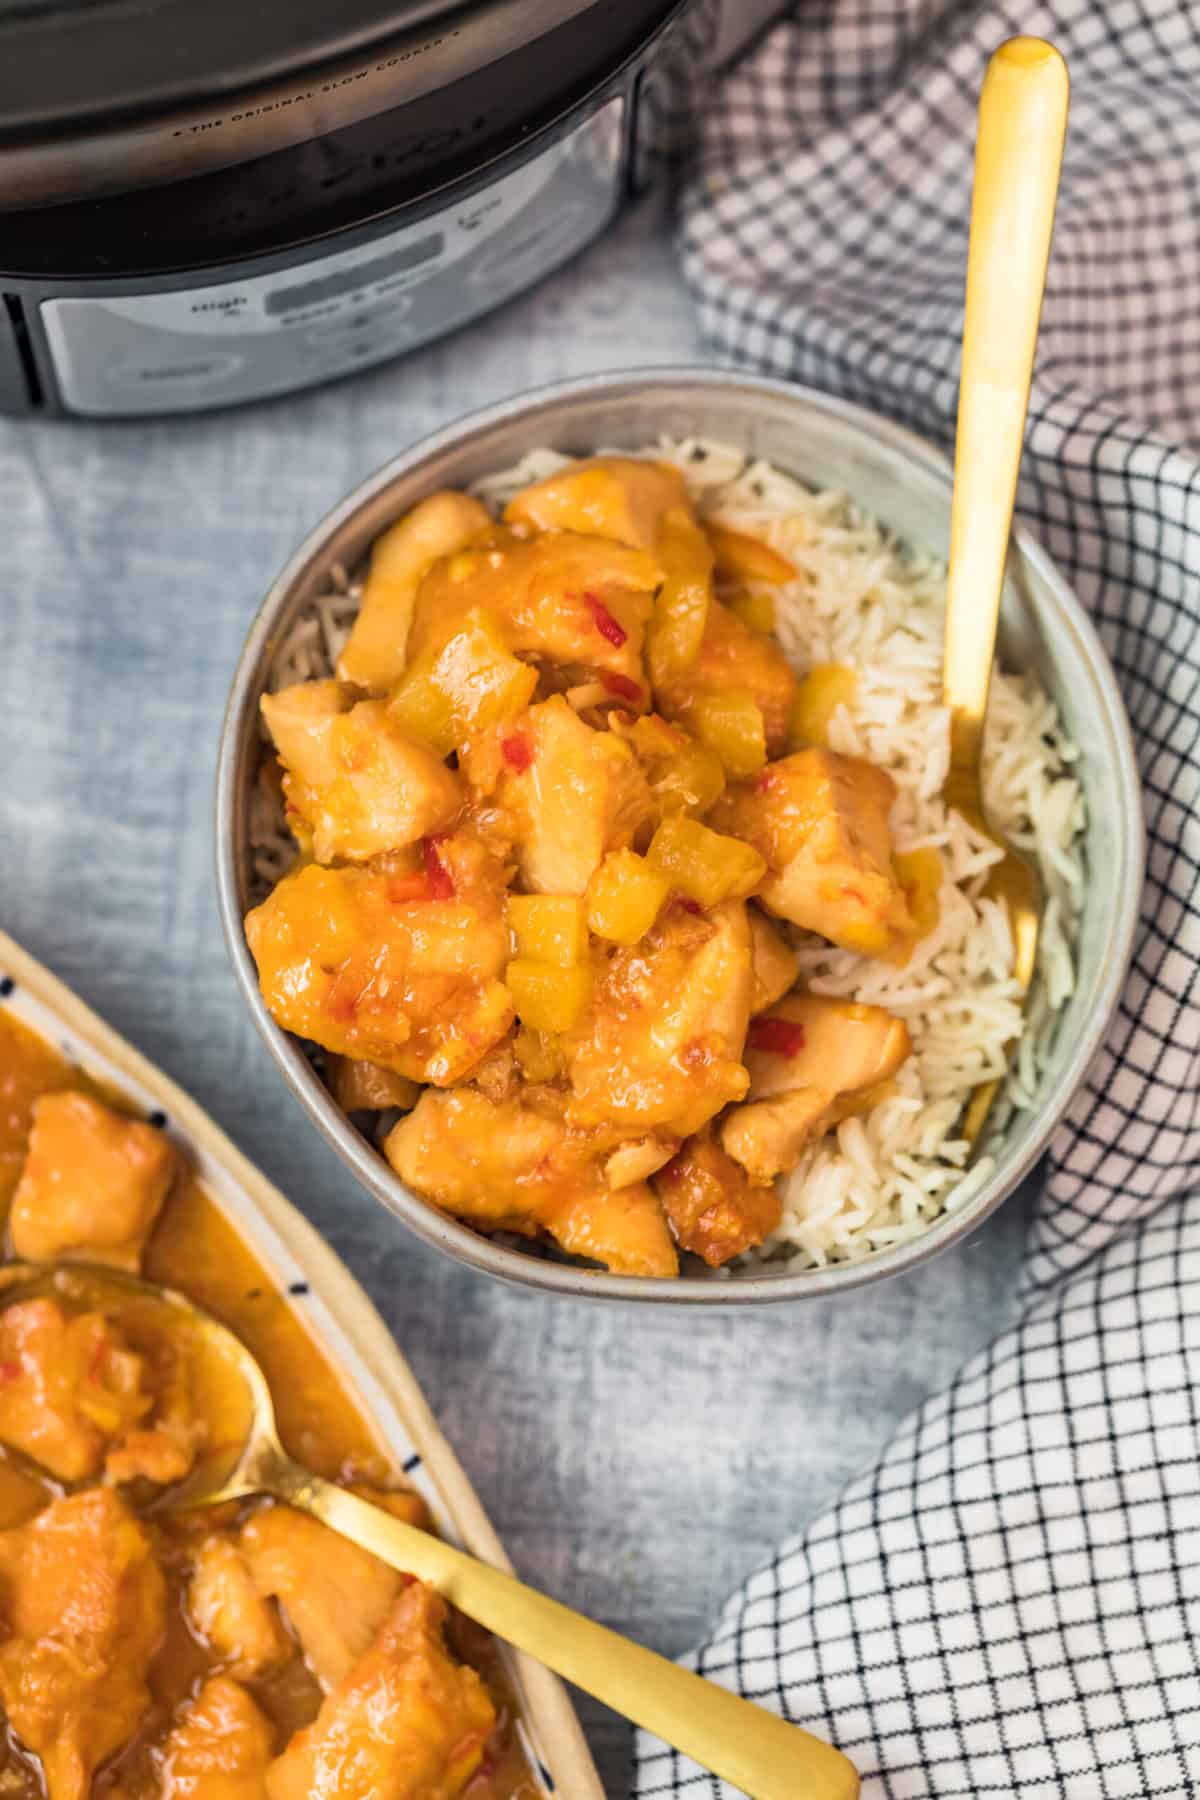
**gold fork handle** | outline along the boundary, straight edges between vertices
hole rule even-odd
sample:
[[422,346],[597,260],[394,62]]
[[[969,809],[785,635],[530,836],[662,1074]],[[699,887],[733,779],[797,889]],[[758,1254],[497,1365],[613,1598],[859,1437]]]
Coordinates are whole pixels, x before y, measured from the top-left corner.
[[969,249],[948,574],[944,696],[951,713],[952,763],[972,771],[978,766],[999,611],[1066,128],[1069,84],[1065,62],[1050,43],[1019,36],[1003,44],[991,58],[980,99]]
[[845,1755],[798,1727],[605,1628],[484,1563],[289,1462],[281,1462],[271,1487],[278,1497],[307,1512],[395,1568],[428,1582],[460,1611],[757,1800],[856,1800],[860,1777]]

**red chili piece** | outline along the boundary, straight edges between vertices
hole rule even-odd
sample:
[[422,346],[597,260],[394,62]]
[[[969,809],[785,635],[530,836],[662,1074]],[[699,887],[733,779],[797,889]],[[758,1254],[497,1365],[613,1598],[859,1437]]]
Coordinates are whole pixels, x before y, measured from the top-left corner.
[[0,1361],[0,1383],[12,1381],[19,1378],[22,1373],[22,1365],[20,1361]]
[[529,738],[521,733],[515,733],[504,738],[501,743],[501,749],[505,762],[517,772],[526,772],[533,762],[533,749]]
[[680,910],[696,916],[704,916],[705,909],[702,904],[690,897],[678,896],[675,903]]
[[598,632],[613,646],[619,648],[625,644],[629,634],[599,597],[590,592],[585,592],[583,598]]
[[783,1018],[760,1017],[751,1021],[747,1035],[747,1045],[754,1049],[790,1058],[799,1054],[806,1044],[806,1034],[802,1024]]
[[422,852],[429,897],[435,900],[451,900],[456,896],[456,889],[452,876],[439,855],[436,838],[428,837],[422,840]]
[[599,681],[609,693],[638,705],[643,697],[643,690],[640,684],[626,676],[615,672],[602,670],[597,672]]

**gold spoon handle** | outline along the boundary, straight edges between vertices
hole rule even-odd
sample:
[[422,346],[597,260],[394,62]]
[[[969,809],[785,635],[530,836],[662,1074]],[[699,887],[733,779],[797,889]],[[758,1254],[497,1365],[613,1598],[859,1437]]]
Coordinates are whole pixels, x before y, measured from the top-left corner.
[[831,1746],[775,1715],[687,1671],[457,1549],[285,1460],[273,1473],[272,1492],[310,1514],[393,1567],[427,1581],[464,1614],[758,1800],[856,1800],[860,1777],[848,1759]]
[[1066,66],[1056,48],[1038,38],[1016,37],[1003,44],[990,59],[980,100],[970,232],[948,574],[944,696],[951,713],[951,756],[956,769],[978,769],[999,609],[1066,128],[1069,86]]

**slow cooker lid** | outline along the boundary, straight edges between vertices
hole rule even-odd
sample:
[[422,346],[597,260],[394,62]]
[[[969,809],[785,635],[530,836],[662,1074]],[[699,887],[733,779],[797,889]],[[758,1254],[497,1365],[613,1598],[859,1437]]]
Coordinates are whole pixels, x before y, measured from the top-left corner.
[[[411,40],[413,60],[420,56],[423,37],[432,51],[449,38],[480,31],[493,35],[496,57],[513,49],[514,11],[506,8],[502,27],[486,0],[259,0],[198,5],[195,0],[0,0],[0,142],[42,138],[155,116],[338,65],[399,37]],[[531,35],[542,32],[583,9],[586,0],[525,0],[515,26],[519,35],[526,14]]]

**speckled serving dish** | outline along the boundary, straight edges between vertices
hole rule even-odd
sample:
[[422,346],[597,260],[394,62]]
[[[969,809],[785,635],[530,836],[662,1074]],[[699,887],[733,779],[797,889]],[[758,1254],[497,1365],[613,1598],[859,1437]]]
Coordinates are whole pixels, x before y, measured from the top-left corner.
[[[122,1039],[17,944],[0,932],[0,1006],[56,1047],[69,1062],[127,1100],[130,1109],[163,1125],[225,1218],[241,1236],[280,1293],[325,1352],[391,1466],[422,1493],[441,1536],[497,1567],[511,1568],[498,1539],[451,1448],[440,1431],[413,1374],[365,1292],[311,1226],[218,1129],[196,1103]],[[505,1650],[503,1658],[531,1767],[540,1772],[543,1792],[560,1800],[603,1800],[603,1790],[566,1691],[556,1676],[528,1657]]]
[[663,369],[594,376],[547,388],[474,414],[401,454],[363,484],[313,530],[272,586],[253,625],[233,681],[220,747],[216,803],[217,879],[222,920],[242,995],[283,1074],[309,1118],[366,1188],[424,1241],[480,1272],[529,1288],[587,1298],[729,1307],[827,1296],[910,1269],[973,1231],[1034,1168],[1102,1042],[1128,967],[1143,878],[1144,838],[1140,791],[1128,724],[1110,665],[1089,620],[1049,557],[1023,531],[1016,534],[1002,611],[1000,655],[1010,667],[1036,669],[1081,754],[1076,768],[1087,799],[1087,894],[1076,951],[1076,989],[1062,1012],[1033,1108],[1004,1117],[979,1145],[995,1165],[970,1198],[906,1242],[859,1260],[803,1272],[765,1264],[731,1273],[655,1281],[608,1274],[490,1241],[410,1192],[335,1103],[296,1040],[277,1027],[263,1004],[241,924],[249,897],[248,804],[260,754],[259,706],[276,646],[300,613],[328,586],[334,563],[354,569],[379,531],[432,489],[468,486],[540,445],[575,454],[643,446],[663,435],[723,439],[815,486],[845,491],[907,542],[944,557],[949,537],[951,478],[946,458],[911,433],[857,406],[782,382],[702,369]]

